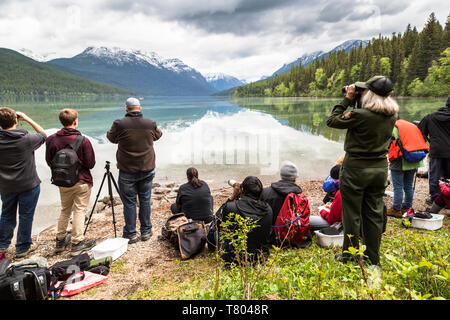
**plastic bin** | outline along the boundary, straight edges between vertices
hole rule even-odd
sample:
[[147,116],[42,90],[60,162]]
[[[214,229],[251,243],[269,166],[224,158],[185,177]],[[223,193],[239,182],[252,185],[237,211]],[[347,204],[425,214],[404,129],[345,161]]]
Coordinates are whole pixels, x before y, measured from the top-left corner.
[[437,230],[441,228],[443,224],[443,222],[444,216],[439,214],[430,214],[432,215],[432,219],[425,219],[414,217],[412,218],[411,225],[414,228],[430,230]]
[[326,235],[320,232],[320,230],[315,230],[317,231],[314,231],[317,237],[318,243],[320,246],[325,247],[330,247],[337,246],[341,247],[343,246],[344,234],[336,235]]
[[94,254],[94,259],[99,259],[111,256],[113,261],[118,258],[127,251],[128,243],[129,239],[121,238],[111,238],[113,239],[108,239],[104,241],[92,248],[93,256]]

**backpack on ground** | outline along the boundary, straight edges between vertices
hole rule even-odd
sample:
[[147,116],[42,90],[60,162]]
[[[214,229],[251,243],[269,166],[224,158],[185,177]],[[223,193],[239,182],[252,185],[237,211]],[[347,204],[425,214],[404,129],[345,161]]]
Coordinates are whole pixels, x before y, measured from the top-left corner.
[[178,240],[178,244],[182,260],[183,259],[188,259],[194,256],[199,253],[205,248],[207,235],[206,228],[204,222],[198,221],[192,221],[182,225],[178,227],[177,232]]
[[284,243],[287,242],[287,244],[302,247],[309,243],[311,238],[310,233],[310,226],[309,222],[310,218],[310,208],[308,199],[301,193],[297,194],[293,193],[289,193],[286,197],[275,222],[273,228],[277,238],[280,243]]
[[162,228],[162,235],[173,245],[179,249],[181,257],[183,260],[191,258],[203,250],[206,244],[207,232],[204,222],[200,221],[194,221],[188,218],[182,213],[171,216],[167,221],[165,225]]
[[52,184],[62,187],[71,187],[75,185],[79,180],[79,159],[77,155],[77,151],[79,148],[84,138],[82,135],[78,135],[72,145],[68,145],[62,149],[57,152],[51,162],[51,180]]
[[85,270],[90,267],[91,260],[88,254],[86,253],[76,256],[71,259],[63,261],[56,262],[53,266],[50,267],[51,275],[59,281],[64,281],[74,274]]
[[[49,298],[48,293],[51,286],[51,275],[48,269],[40,267],[35,263],[31,263],[26,265],[16,266],[13,265],[6,268],[6,270],[0,276],[0,300],[45,300]],[[10,264],[9,261],[5,261],[5,264]],[[5,270],[5,265],[1,268]]]

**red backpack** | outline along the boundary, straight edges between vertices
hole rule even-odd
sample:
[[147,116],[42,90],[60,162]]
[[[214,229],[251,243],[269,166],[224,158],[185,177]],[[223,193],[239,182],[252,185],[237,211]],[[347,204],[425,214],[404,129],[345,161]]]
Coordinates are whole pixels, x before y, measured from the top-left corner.
[[305,243],[309,239],[310,223],[309,225],[310,215],[310,209],[308,199],[301,193],[297,194],[293,193],[289,193],[286,197],[284,202],[273,227],[276,235],[280,242],[286,242],[297,245]]

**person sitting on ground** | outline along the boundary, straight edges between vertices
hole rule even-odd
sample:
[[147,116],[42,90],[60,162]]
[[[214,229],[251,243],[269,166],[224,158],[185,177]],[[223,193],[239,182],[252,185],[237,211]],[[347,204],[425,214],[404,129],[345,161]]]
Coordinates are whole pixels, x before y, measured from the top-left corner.
[[226,201],[216,213],[216,220],[212,222],[208,237],[209,247],[213,248],[218,242],[222,259],[229,263],[233,262],[236,257],[234,249],[227,240],[221,241],[223,230],[221,226],[222,223],[230,220],[230,214],[233,213],[244,218],[250,218],[257,222],[257,227],[248,233],[247,244],[247,252],[251,254],[251,260],[259,259],[261,253],[266,258],[269,253],[269,242],[272,225],[272,210],[268,203],[260,200],[260,196],[263,189],[261,181],[257,177],[251,176],[247,176],[241,184],[236,183],[234,187],[232,196]]
[[186,173],[188,182],[180,186],[175,203],[171,205],[171,210],[173,214],[182,213],[189,219],[206,222],[207,224],[213,220],[213,199],[208,184],[204,181],[198,179],[198,170],[192,167],[187,169]]
[[[68,245],[72,242],[71,255],[76,256],[94,247],[96,243],[94,239],[85,241],[83,233],[86,211],[89,204],[93,180],[90,170],[93,169],[96,163],[94,150],[91,143],[87,137],[83,137],[79,146],[77,153],[79,164],[79,181],[71,187],[58,186],[61,200],[61,211],[57,226],[56,242],[55,253],[62,253]],[[82,134],[77,129],[79,123],[77,110],[67,109],[60,110],[59,119],[64,128],[47,138],[46,145],[46,162],[50,166],[57,152],[69,145],[74,144],[76,140]],[[71,234],[67,234],[67,230],[73,211],[72,229]]]
[[269,187],[264,188],[260,196],[260,200],[264,201],[268,203],[272,209],[273,214],[272,219],[272,225],[274,225],[280,211],[282,207],[286,197],[289,193],[293,193],[298,194],[303,192],[300,186],[296,184],[298,176],[298,170],[297,166],[293,163],[289,161],[284,161],[281,165],[280,170],[280,174],[281,180],[277,182],[272,183]]
[[450,183],[449,179],[444,181],[440,181],[439,184],[441,192],[438,197],[435,198],[431,207],[426,209],[427,212],[435,214],[438,214],[441,210],[445,208],[450,209]]
[[[341,194],[339,189],[335,190],[334,198],[332,202],[326,204],[327,209],[320,210],[320,216],[310,216],[310,226],[312,231],[319,230],[330,226],[337,222],[342,221],[342,209]],[[342,165],[335,165],[330,171],[330,176],[336,184],[338,189],[339,171]]]
[[[2,204],[2,209],[0,219],[0,255],[4,255],[12,240],[17,222],[17,210],[18,208],[19,222],[16,244],[16,258],[23,258],[37,248],[37,244],[33,242],[31,237],[33,220],[40,192],[40,180],[36,170],[35,156],[35,152],[45,141],[47,136],[43,128],[22,112],[17,112],[10,108],[3,106],[0,110],[0,155],[0,192]],[[24,129],[17,129],[19,121],[24,121],[31,125],[36,132],[35,134],[30,134]]]
[[328,203],[332,203],[335,197],[336,193],[339,188],[339,173],[341,166],[340,164],[336,164],[330,171],[330,175],[326,178],[323,184],[323,190],[327,193],[323,200],[323,203],[327,204]]

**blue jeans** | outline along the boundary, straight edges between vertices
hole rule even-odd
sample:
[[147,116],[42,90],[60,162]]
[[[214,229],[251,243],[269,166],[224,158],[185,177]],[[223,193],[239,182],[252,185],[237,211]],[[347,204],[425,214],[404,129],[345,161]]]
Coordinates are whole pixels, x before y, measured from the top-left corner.
[[121,198],[124,207],[123,210],[125,222],[125,225],[123,229],[123,237],[130,239],[136,237],[136,196],[139,196],[139,212],[140,230],[141,236],[152,232],[151,215],[151,207],[150,203],[152,187],[152,182],[155,175],[155,170],[144,172],[130,173],[124,172],[119,170],[119,177],[118,184]]
[[[402,208],[402,201],[404,208],[411,208],[413,200],[414,193],[413,186],[414,178],[416,171],[415,169],[413,170],[402,171],[400,170],[391,170],[391,176],[393,185],[394,193],[393,205],[394,209],[399,210]],[[403,191],[405,195],[403,203],[403,201]]]
[[16,252],[21,253],[29,249],[32,242],[31,235],[34,216],[40,192],[40,184],[33,189],[17,193],[1,194],[2,206],[2,212],[0,218],[0,249],[6,250],[9,246],[13,237],[15,228],[17,223],[17,207],[19,214],[19,222],[16,245]]

